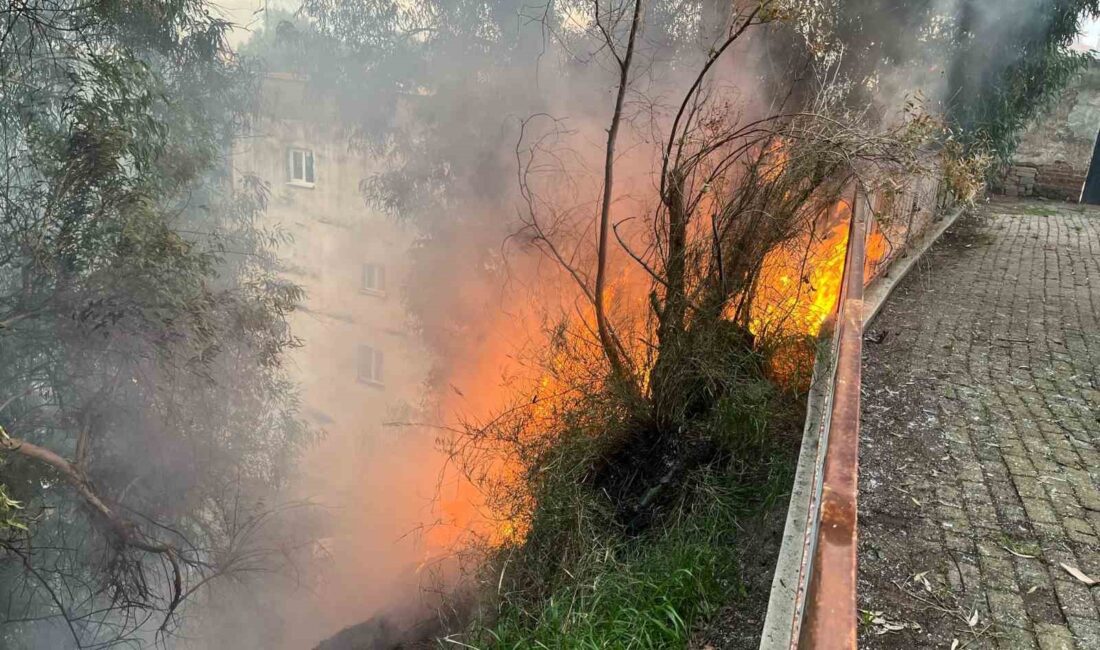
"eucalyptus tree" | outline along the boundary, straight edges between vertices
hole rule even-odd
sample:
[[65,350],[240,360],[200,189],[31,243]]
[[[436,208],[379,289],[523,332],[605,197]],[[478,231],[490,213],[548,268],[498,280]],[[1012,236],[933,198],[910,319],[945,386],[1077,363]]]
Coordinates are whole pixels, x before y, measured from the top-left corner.
[[289,541],[266,536],[274,520],[271,491],[283,481],[307,429],[298,419],[295,388],[279,365],[285,351],[297,344],[285,322],[302,292],[277,278],[273,251],[279,236],[259,225],[268,190],[257,179],[232,180],[222,155],[247,112],[252,79],[225,44],[226,22],[213,17],[205,0],[141,1],[27,0],[0,8],[0,475],[5,491],[0,536],[0,645],[7,647],[102,647],[151,643],[178,628],[183,603],[211,579],[235,573],[266,570],[289,555]]
[[1100,3],[1096,0],[1017,0],[996,3],[977,0],[961,0],[953,45],[953,62],[949,70],[948,107],[952,121],[968,140],[989,147],[997,157],[1008,160],[1018,143],[1018,137],[1039,112],[1050,105],[1075,75],[1092,61],[1093,54],[1070,49],[1079,33],[1083,17],[1100,13]]
[[1095,0],[962,0],[947,3],[931,0],[807,0],[807,4],[816,5],[827,19],[829,30],[843,50],[843,65],[850,77],[869,81],[867,95],[887,91],[893,99],[899,88],[884,91],[881,81],[893,75],[902,93],[925,83],[941,96],[926,99],[937,100],[959,139],[970,149],[985,150],[1006,161],[1015,149],[1020,133],[1092,59],[1092,54],[1072,49],[1085,17],[1100,12],[1100,3]]

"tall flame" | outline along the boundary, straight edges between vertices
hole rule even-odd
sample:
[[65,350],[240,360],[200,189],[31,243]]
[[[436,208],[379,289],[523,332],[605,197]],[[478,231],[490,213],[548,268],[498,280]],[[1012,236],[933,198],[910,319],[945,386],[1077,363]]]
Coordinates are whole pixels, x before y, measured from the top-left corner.
[[[488,421],[501,412],[522,409],[533,431],[541,424],[552,426],[558,399],[585,381],[569,354],[554,351],[552,327],[546,324],[546,305],[556,301],[569,315],[570,331],[593,338],[586,344],[595,346],[595,318],[589,305],[563,284],[554,285],[543,272],[534,288],[527,287],[509,303],[508,316],[497,319],[491,340],[483,342],[471,364],[454,372],[442,408],[466,424]],[[850,204],[840,200],[818,228],[766,254],[755,292],[750,328],[757,335],[770,334],[816,336],[835,311],[843,280],[849,236]],[[429,547],[436,552],[449,549],[470,533],[491,546],[522,542],[528,529],[526,513],[500,512],[470,481],[459,479],[447,484],[437,507],[445,524],[428,533]],[[609,288],[608,302],[643,321],[651,280],[642,272],[630,273],[628,260],[620,260],[618,275]],[[500,452],[481,471],[493,485],[521,486],[524,466]],[[886,257],[889,245],[881,230],[872,227],[866,249],[868,275]],[[642,368],[649,350],[641,343],[627,351]],[[807,358],[789,360],[791,368],[806,364]],[[792,376],[785,371],[776,370],[778,379]],[[639,342],[644,336],[631,336],[626,339]]]

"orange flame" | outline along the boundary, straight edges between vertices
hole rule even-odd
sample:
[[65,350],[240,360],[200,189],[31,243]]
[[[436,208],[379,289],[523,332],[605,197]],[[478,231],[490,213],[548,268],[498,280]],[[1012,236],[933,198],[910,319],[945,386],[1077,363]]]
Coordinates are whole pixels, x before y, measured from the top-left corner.
[[[572,332],[591,337],[587,344],[595,345],[595,318],[589,305],[565,285],[551,286],[543,270],[536,288],[524,287],[524,295],[509,303],[511,311],[495,323],[491,340],[483,341],[468,366],[455,370],[442,405],[445,413],[485,419],[508,408],[523,408],[535,428],[553,419],[558,398],[582,382],[569,354],[552,351],[536,363],[525,363],[523,350],[541,352],[552,350],[545,317],[547,303],[558,302],[570,316]],[[850,205],[844,200],[835,205],[820,228],[766,254],[759,279],[749,327],[756,334],[788,334],[816,336],[835,311],[842,284],[849,236]],[[428,534],[431,549],[450,549],[470,532],[491,547],[522,542],[530,528],[525,513],[499,512],[471,482],[457,479],[440,501],[439,509],[446,524]],[[642,272],[631,272],[628,260],[620,260],[618,277],[609,287],[608,302],[635,316],[648,310],[649,279]],[[520,487],[524,468],[504,451],[487,469],[493,485]],[[887,255],[889,245],[881,230],[872,227],[866,249],[868,275]],[[639,343],[628,351],[638,367],[645,367],[646,345]],[[790,359],[791,368],[805,366],[807,358]],[[790,377],[784,369],[776,369],[776,377]],[[783,165],[782,150],[776,151],[777,165]],[[641,341],[644,336],[629,336],[627,341]],[[517,398],[531,403],[515,403]]]
[[835,206],[824,235],[809,233],[795,241],[771,251],[765,258],[758,285],[750,326],[754,334],[783,333],[816,335],[834,310],[839,296],[845,263],[848,239],[848,207],[845,202]]

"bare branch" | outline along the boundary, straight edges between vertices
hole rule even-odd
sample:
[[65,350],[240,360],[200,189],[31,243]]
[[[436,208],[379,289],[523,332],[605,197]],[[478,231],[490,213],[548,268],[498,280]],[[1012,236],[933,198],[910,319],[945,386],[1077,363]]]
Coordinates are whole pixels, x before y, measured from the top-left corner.
[[615,105],[608,131],[604,170],[603,194],[599,216],[599,229],[595,294],[595,310],[599,337],[615,378],[622,386],[637,390],[633,379],[627,371],[622,356],[621,347],[618,343],[607,317],[605,301],[607,276],[607,262],[610,234],[611,208],[614,180],[615,148],[622,119],[624,99],[629,85],[630,67],[634,55],[636,39],[642,20],[643,0],[635,0],[630,30],[625,54],[620,64],[620,73]]

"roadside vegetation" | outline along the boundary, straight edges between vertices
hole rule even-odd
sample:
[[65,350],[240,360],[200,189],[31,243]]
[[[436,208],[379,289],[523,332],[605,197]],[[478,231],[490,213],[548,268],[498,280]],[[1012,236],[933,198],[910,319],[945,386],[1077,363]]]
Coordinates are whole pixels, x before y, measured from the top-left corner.
[[310,431],[298,418],[297,390],[281,368],[282,356],[298,343],[287,328],[287,317],[301,298],[301,289],[278,276],[273,251],[281,236],[260,226],[268,189],[257,180],[230,176],[224,148],[247,116],[253,77],[238,65],[224,38],[229,25],[213,17],[202,0],[171,2],[31,2],[7,3],[0,13],[0,396],[0,644],[9,649],[139,647],[168,642],[185,624],[193,601],[211,582],[279,569],[294,551],[293,535],[281,536],[278,493]]
[[[665,507],[660,520],[636,536],[623,535],[618,528],[595,530],[596,526],[607,521],[597,513],[589,515],[593,531],[572,531],[572,545],[588,545],[571,555],[561,574],[540,592],[504,594],[493,617],[462,640],[477,647],[490,648],[659,648],[684,647],[700,627],[731,601],[761,597],[749,591],[742,578],[741,558],[745,527],[765,525],[760,514],[784,502],[792,475],[790,440],[781,440],[754,451],[751,463],[743,461],[737,466],[711,467],[693,472],[676,502]],[[510,588],[517,584],[517,575],[508,575],[509,565],[528,559],[522,551],[502,558],[500,569]],[[544,575],[528,575],[526,585],[546,582]],[[525,572],[534,573],[547,570],[541,561]]]

